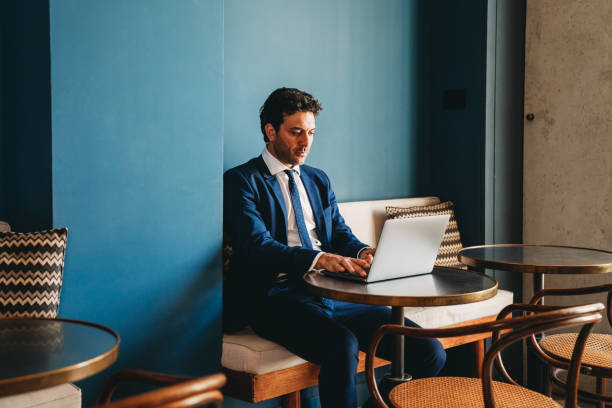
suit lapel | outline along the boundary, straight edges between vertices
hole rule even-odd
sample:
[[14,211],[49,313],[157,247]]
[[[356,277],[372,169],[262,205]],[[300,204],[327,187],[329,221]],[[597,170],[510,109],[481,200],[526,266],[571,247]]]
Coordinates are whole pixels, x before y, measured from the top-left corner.
[[284,234],[285,238],[285,242],[287,242],[287,231],[288,227],[287,216],[287,212],[285,203],[280,186],[276,177],[276,176],[270,174],[269,170],[262,157],[260,155],[258,158],[258,166],[260,170],[263,175],[265,181],[273,193],[273,195],[277,203],[280,207],[282,211],[282,217],[276,217],[278,222],[283,226]]
[[302,167],[300,177],[307,193],[313,212],[318,229],[317,234],[324,247],[328,245],[327,238],[326,227],[324,220],[323,206],[321,200],[321,195],[317,186]]

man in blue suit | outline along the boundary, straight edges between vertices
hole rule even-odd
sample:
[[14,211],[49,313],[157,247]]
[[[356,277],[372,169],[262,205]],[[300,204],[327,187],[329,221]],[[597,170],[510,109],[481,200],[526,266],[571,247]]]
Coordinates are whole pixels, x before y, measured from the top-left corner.
[[[293,88],[279,88],[270,95],[260,110],[261,129],[266,145],[261,155],[226,172],[224,178],[224,235],[233,250],[224,285],[224,330],[235,331],[248,322],[257,334],[280,344],[299,356],[321,366],[319,381],[320,402],[323,408],[356,408],[355,375],[359,350],[366,350],[373,333],[379,326],[393,321],[388,307],[354,304],[309,295],[301,284],[301,277],[306,271],[317,270],[343,271],[365,276],[376,251],[355,238],[339,212],[329,178],[323,171],[304,164],[314,138],[316,117],[322,108],[318,101],[309,94]],[[442,368],[447,357],[438,340],[406,338],[406,368],[415,377],[435,376]],[[381,357],[392,360],[393,346],[390,338],[379,347]],[[418,326],[406,318],[406,326]]]

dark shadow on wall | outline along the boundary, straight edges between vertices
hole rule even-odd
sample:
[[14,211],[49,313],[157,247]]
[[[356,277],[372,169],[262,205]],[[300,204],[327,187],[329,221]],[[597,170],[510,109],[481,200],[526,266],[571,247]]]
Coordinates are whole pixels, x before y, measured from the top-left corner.
[[431,35],[430,28],[434,7],[432,1],[417,1],[415,5],[415,11],[413,15],[417,18],[412,22],[413,31],[409,34],[415,38],[416,48],[414,61],[418,62],[414,73],[415,77],[413,81],[417,86],[417,103],[413,106],[417,106],[415,147],[413,157],[416,170],[413,174],[415,178],[411,183],[418,189],[413,196],[420,196],[428,194],[432,194],[430,189],[431,181],[431,171],[432,128],[431,124],[432,110],[431,104],[433,99],[431,95],[432,67]]
[[[483,183],[484,165],[484,122],[485,102],[483,97],[485,86],[486,6],[485,0],[467,0],[459,3],[449,0],[433,0],[421,6],[423,36],[421,58],[424,71],[422,78],[422,101],[428,108],[420,136],[422,158],[419,167],[420,173],[427,176],[421,178],[419,195],[436,195],[443,201],[453,201],[464,245],[481,244],[484,240],[484,187]],[[461,98],[448,96],[460,94]]]
[[20,0],[3,0],[0,4],[0,92],[0,178],[0,219],[8,221],[14,231],[32,231],[50,228],[52,223],[51,172],[51,136],[49,2],[44,0],[33,0],[25,2]]

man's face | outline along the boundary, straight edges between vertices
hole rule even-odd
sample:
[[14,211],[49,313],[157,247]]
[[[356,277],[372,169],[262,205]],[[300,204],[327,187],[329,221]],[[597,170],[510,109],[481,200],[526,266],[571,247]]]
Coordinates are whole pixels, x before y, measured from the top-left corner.
[[311,112],[296,112],[292,114],[284,116],[284,121],[280,124],[278,133],[270,123],[266,124],[265,128],[266,134],[269,140],[268,147],[269,152],[284,164],[291,168],[304,163],[309,152],[313,139],[315,131],[315,115]]

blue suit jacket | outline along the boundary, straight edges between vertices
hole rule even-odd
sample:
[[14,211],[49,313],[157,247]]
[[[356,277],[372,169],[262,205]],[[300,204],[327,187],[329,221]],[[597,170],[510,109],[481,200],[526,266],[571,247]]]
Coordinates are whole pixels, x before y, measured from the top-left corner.
[[[297,247],[287,247],[287,220],[285,204],[276,176],[271,175],[263,159],[260,155],[244,164],[227,171],[224,176],[224,238],[233,250],[224,280],[224,330],[229,331],[238,330],[248,321],[248,310],[254,310],[253,303],[260,301],[274,284],[277,275],[281,272],[288,273],[290,281],[299,282],[312,263],[318,251]],[[322,251],[355,257],[360,249],[367,246],[355,237],[340,214],[328,177],[323,171],[306,165],[300,165],[301,178],[309,198],[314,215]]]

